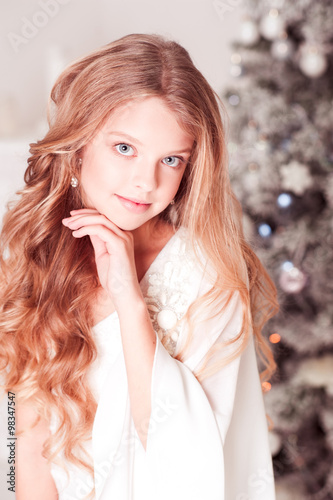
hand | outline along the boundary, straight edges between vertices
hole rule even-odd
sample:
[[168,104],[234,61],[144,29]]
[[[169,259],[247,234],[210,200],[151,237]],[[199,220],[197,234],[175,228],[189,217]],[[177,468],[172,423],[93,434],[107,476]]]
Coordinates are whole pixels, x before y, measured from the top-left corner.
[[125,304],[129,297],[138,297],[142,298],[142,295],[137,276],[134,255],[134,245],[132,232],[121,229],[103,215],[96,210],[92,209],[71,210],[71,217],[67,218],[62,221],[64,225],[73,231],[73,237],[80,238],[88,235],[93,245],[97,270],[100,282],[102,286],[109,294],[116,309]]

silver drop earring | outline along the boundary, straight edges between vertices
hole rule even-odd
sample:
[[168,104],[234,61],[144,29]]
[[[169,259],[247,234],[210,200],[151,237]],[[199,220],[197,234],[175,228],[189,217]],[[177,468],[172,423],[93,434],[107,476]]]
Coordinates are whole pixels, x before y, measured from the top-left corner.
[[79,183],[78,179],[74,176],[72,176],[71,179],[71,185],[74,189],[75,188],[77,187]]
[[[79,182],[77,178],[73,175],[71,178],[71,186],[74,188],[78,187]],[[78,162],[81,167],[82,163],[82,158],[79,158],[78,161]]]

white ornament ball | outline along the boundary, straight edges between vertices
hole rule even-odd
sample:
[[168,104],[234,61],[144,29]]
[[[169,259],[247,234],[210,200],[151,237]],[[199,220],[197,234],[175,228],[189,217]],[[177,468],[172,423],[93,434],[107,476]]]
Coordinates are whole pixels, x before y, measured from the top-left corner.
[[284,189],[288,191],[292,191],[299,196],[304,194],[305,191],[313,185],[313,180],[308,166],[300,163],[295,159],[288,164],[280,166],[281,180],[281,184]]
[[287,39],[284,39],[280,40],[275,40],[272,44],[271,49],[271,53],[274,58],[278,60],[284,61],[288,59],[292,56],[294,49],[293,45],[291,41]]
[[236,78],[241,76],[243,73],[243,67],[240,65],[233,64],[230,69],[230,72],[231,76]]
[[333,386],[333,354],[329,354],[324,356],[316,358],[310,358],[306,359],[301,362],[295,375],[293,379],[293,383],[295,383],[317,388],[324,387],[332,390]]
[[327,60],[325,56],[319,46],[315,45],[306,45],[301,49],[299,62],[299,66],[302,72],[307,76],[311,78],[315,78],[319,77],[323,75],[327,68]]
[[260,34],[259,32],[258,25],[253,20],[249,19],[246,19],[242,21],[240,29],[240,36],[239,34],[240,41],[243,45],[247,46],[251,46],[258,42],[260,38]]
[[268,40],[274,40],[278,38],[283,34],[285,26],[283,21],[277,9],[271,9],[269,13],[261,19],[260,26],[259,25],[260,33]]
[[255,140],[254,146],[258,151],[265,152],[269,152],[271,149],[271,144],[269,140],[268,140],[266,136],[259,136],[258,140],[256,142]]
[[306,275],[299,269],[295,267],[290,267],[290,269],[283,269],[280,276],[279,282],[282,289],[287,293],[292,294],[296,294],[300,292],[304,287],[307,281]]

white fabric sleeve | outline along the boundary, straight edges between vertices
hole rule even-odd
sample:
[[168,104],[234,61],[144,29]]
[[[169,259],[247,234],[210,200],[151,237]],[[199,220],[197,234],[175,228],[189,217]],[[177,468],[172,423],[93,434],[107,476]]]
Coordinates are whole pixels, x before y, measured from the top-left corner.
[[[210,347],[237,335],[242,325],[242,304],[237,291],[223,313],[212,319],[200,323],[195,327],[191,354],[183,363],[171,357],[157,336],[157,341],[152,374],[151,411],[146,451],[146,459],[154,487],[154,498],[161,500],[265,500],[275,500],[271,468],[271,459],[268,447],[267,428],[252,336],[245,352],[213,375],[199,382],[193,373],[200,365]],[[262,492],[252,475],[265,466],[269,477]],[[240,420],[234,410],[249,413],[249,421],[243,415]],[[228,437],[228,428],[232,426],[232,437]],[[246,395],[245,404],[237,399]],[[228,444],[228,456],[224,451]],[[242,380],[238,378],[242,371]],[[237,442],[238,430],[240,434]]]

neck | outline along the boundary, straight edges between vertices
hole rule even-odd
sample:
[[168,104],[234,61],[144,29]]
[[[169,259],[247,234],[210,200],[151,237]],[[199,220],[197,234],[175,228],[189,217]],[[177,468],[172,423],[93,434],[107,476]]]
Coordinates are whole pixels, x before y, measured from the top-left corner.
[[152,242],[156,237],[156,236],[160,237],[159,231],[164,225],[163,223],[159,222],[157,218],[154,218],[149,221],[141,226],[131,231],[133,235],[134,239],[134,249],[135,253],[141,253],[146,251],[147,247],[150,247]]

